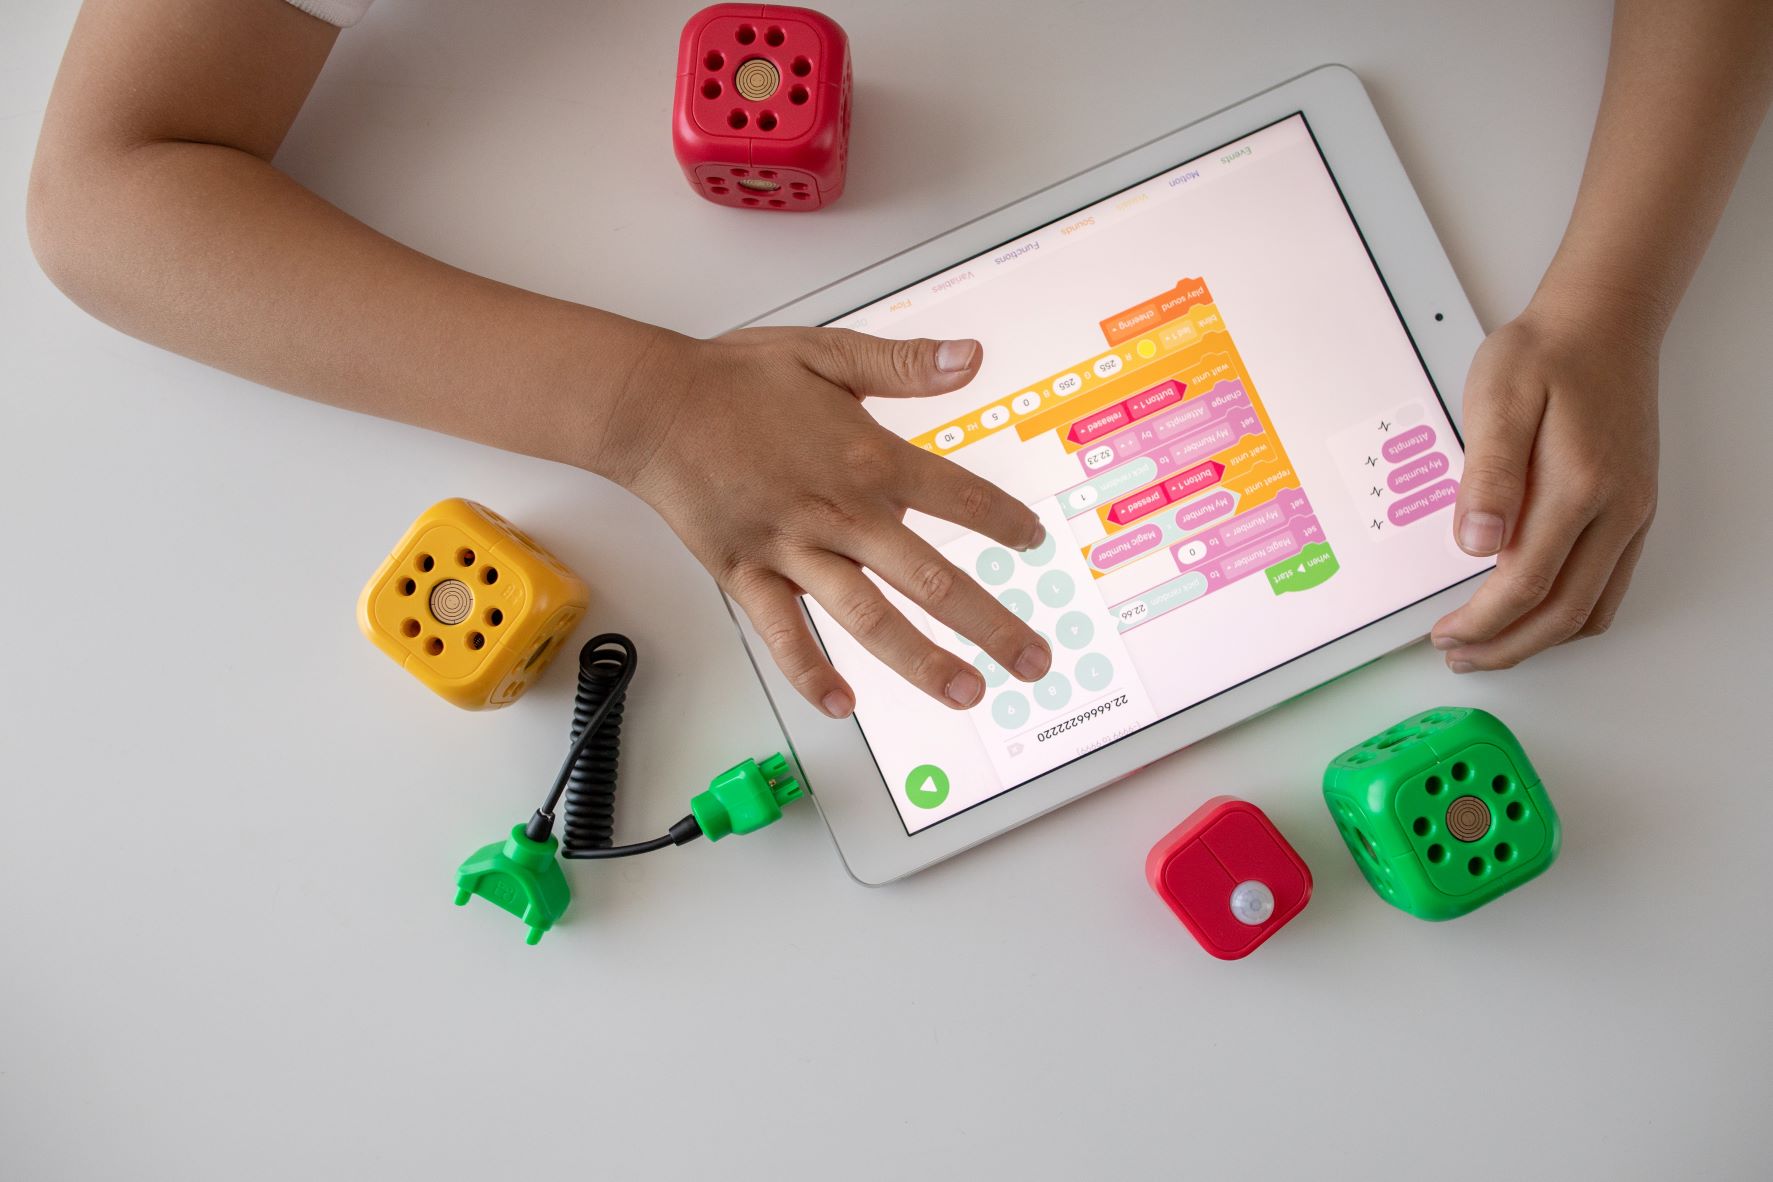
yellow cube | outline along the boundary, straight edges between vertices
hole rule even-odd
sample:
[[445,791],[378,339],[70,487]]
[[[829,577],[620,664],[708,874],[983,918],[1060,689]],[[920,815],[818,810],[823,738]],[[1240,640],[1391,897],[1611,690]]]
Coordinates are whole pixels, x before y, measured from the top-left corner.
[[417,519],[362,591],[358,608],[360,628],[373,643],[440,696],[466,709],[498,708],[515,701],[543,670],[583,616],[590,598],[586,584],[512,523],[476,502],[452,497],[433,506]]

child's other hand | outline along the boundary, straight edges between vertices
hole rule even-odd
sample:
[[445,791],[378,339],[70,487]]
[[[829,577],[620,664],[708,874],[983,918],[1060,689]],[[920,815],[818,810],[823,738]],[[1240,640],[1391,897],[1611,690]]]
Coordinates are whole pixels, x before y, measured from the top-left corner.
[[1471,555],[1497,555],[1497,570],[1469,602],[1435,624],[1433,642],[1455,672],[1505,669],[1555,644],[1601,633],[1610,625],[1630,581],[1657,503],[1657,397],[1659,334],[1623,314],[1600,313],[1592,302],[1548,297],[1542,292],[1523,315],[1489,335],[1477,353],[1465,390],[1467,458],[1453,522],[1457,543]]
[[976,704],[986,689],[979,669],[933,642],[891,604],[861,569],[865,567],[1026,682],[1045,676],[1052,657],[1041,637],[903,523],[907,509],[945,518],[1020,551],[1038,544],[1045,534],[1034,512],[987,481],[890,433],[862,409],[862,397],[932,396],[961,388],[977,373],[982,350],[976,341],[887,340],[845,330],[772,328],[744,330],[702,343],[665,335],[631,381],[621,430],[610,444],[623,452],[600,466],[653,505],[750,618],[782,671],[801,694],[833,718],[850,714],[856,698],[811,634],[796,596],[806,592],[875,656],[937,701],[960,710]]

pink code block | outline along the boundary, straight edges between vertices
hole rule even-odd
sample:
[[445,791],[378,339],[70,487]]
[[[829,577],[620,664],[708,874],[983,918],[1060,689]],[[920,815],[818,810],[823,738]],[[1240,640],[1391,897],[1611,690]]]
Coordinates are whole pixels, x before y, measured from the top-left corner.
[[1216,410],[1235,404],[1248,405],[1248,394],[1241,379],[1217,382],[1207,394],[1210,405]]
[[1453,504],[1458,492],[1458,481],[1446,479],[1427,486],[1393,503],[1387,511],[1387,516],[1393,524],[1401,527]]
[[1423,452],[1435,442],[1436,434],[1432,428],[1426,425],[1421,425],[1389,439],[1382,446],[1382,455],[1388,462],[1397,463]]
[[1090,562],[1098,570],[1105,570],[1130,560],[1157,547],[1164,539],[1164,531],[1155,524],[1147,524],[1118,534],[1099,544],[1091,551]]
[[1431,452],[1392,470],[1387,477],[1387,485],[1393,492],[1405,493],[1445,475],[1449,469],[1449,461],[1443,452]]
[[1236,502],[1230,494],[1221,490],[1181,508],[1176,515],[1175,522],[1178,528],[1186,532],[1195,530],[1233,510]]

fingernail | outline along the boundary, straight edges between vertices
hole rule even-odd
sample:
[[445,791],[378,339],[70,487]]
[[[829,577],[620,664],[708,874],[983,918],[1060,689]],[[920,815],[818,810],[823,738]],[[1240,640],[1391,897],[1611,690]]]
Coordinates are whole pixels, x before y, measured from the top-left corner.
[[984,690],[983,680],[976,672],[964,671],[955,676],[948,684],[944,692],[946,699],[963,708],[969,708],[979,700]]
[[1465,674],[1473,672],[1477,669],[1474,664],[1468,661],[1462,660],[1449,661],[1448,668],[1456,674]]
[[1037,521],[1032,538],[1018,548],[1019,552],[1025,552],[1037,548],[1046,540],[1047,532],[1043,524]]
[[939,371],[946,373],[963,371],[971,365],[978,349],[977,342],[969,340],[951,340],[942,342],[938,348],[936,356],[937,367]]
[[853,708],[853,701],[847,693],[840,691],[832,691],[824,696],[821,703],[824,711],[829,716],[835,719],[841,719],[849,716]]
[[1014,671],[1019,679],[1026,681],[1036,680],[1044,675],[1050,667],[1051,659],[1049,651],[1042,646],[1031,644],[1024,649],[1014,664]]
[[1435,649],[1445,651],[1455,648],[1461,643],[1457,638],[1446,635],[1432,636],[1431,643]]
[[1494,554],[1500,549],[1503,533],[1503,521],[1498,515],[1482,512],[1468,512],[1459,526],[1458,541],[1462,549],[1475,556],[1488,556]]

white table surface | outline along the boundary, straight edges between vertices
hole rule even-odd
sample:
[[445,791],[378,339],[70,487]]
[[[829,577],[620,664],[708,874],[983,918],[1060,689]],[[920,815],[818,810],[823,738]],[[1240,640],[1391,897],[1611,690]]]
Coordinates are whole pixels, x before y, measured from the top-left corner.
[[[1663,507],[1633,592],[1614,632],[1501,675],[1456,679],[1421,645],[928,873],[878,891],[853,884],[810,807],[761,835],[606,867],[574,866],[575,909],[536,949],[494,908],[450,906],[457,860],[528,814],[562,752],[571,662],[510,711],[470,716],[433,699],[360,638],[352,618],[356,591],[415,512],[447,494],[479,497],[532,529],[594,585],[593,626],[631,632],[642,654],[625,741],[621,833],[656,832],[713,771],[782,741],[710,581],[649,510],[589,475],[274,394],[121,336],[74,309],[32,265],[22,226],[28,160],[75,3],[11,4],[0,49],[0,519],[7,557],[0,579],[0,1175],[10,1179],[527,1178],[1762,1177],[1772,1155],[1773,946],[1767,911],[1770,536],[1766,521],[1773,148],[1764,134],[1664,351]],[[850,192],[828,214],[776,219],[703,205],[674,171],[667,122],[680,4],[386,0],[341,40],[279,163],[377,228],[468,269],[704,335],[1326,59],[1362,74],[1486,325],[1510,317],[1531,293],[1572,201],[1605,65],[1606,4],[837,3],[859,68]],[[1317,790],[1328,757],[1409,712],[1444,702],[1483,705],[1515,725],[1564,816],[1565,852],[1546,878],[1454,924],[1422,924],[1379,903],[1340,846]],[[1223,965],[1200,952],[1142,881],[1145,850],[1201,799],[1225,791],[1259,802],[1313,865],[1317,894],[1300,918],[1250,960]]]

